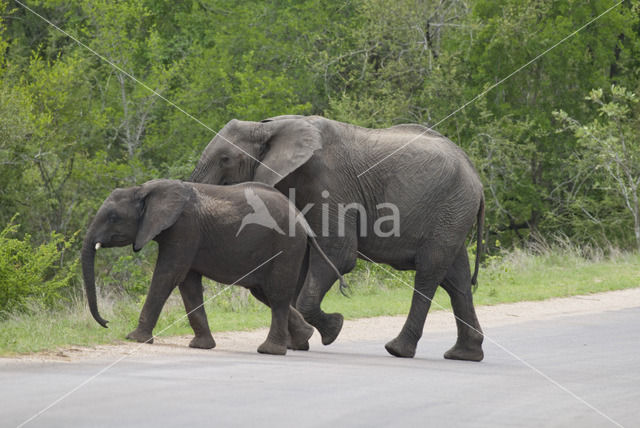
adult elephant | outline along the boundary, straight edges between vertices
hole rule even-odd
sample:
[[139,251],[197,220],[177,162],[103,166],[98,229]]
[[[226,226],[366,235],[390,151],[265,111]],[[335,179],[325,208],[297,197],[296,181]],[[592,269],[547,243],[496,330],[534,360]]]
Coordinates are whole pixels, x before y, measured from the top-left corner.
[[[458,335],[456,344],[444,354],[444,358],[480,361],[483,357],[482,345],[483,337],[473,304],[471,286],[476,283],[484,210],[483,187],[476,171],[463,151],[442,135],[419,125],[401,125],[383,129],[368,129],[314,116],[281,116],[257,122],[231,120],[207,146],[191,176],[191,181],[215,184],[230,184],[247,181],[258,181],[271,185],[292,199],[317,235],[318,243],[342,274],[354,269],[358,257],[390,265],[397,270],[416,270],[414,291],[409,315],[399,335],[385,345],[388,352],[399,357],[414,357],[436,286],[441,285],[449,294],[457,324]],[[308,322],[319,330],[324,345],[334,342],[342,327],[343,315],[323,313],[320,306],[322,299],[338,277],[319,256],[312,255],[304,286],[295,305]],[[477,219],[478,237],[475,272],[472,279],[465,241]]]

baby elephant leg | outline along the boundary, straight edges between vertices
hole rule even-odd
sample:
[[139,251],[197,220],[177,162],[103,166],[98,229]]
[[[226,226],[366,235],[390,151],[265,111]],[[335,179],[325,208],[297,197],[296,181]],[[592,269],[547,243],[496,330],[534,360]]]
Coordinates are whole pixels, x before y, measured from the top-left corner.
[[276,300],[270,299],[272,316],[270,329],[266,340],[258,348],[258,353],[277,355],[285,355],[287,350],[288,327],[289,305],[287,301],[281,300]]
[[313,334],[314,328],[305,321],[301,314],[291,305],[289,311],[288,325],[289,335],[287,345],[288,348],[294,350],[302,350],[304,351],[309,350],[309,343],[308,341]]
[[[309,350],[309,345],[308,341],[313,333],[313,327],[305,321],[301,314],[292,306],[289,307],[288,328],[287,348],[294,350]],[[253,296],[267,306],[271,307],[269,302],[261,288],[253,288],[249,290]]]
[[190,342],[189,346],[194,348],[209,349],[214,348],[216,344],[212,336],[209,326],[203,303],[203,289],[201,280],[203,276],[191,270],[181,285],[178,286],[183,300],[190,324],[196,336]]

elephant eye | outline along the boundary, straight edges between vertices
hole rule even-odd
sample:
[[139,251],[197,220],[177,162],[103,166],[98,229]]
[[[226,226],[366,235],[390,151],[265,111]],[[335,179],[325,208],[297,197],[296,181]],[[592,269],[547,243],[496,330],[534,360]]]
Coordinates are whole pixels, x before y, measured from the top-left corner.
[[226,155],[222,155],[220,158],[221,163],[224,164],[228,164],[230,161],[230,157]]
[[108,221],[112,223],[116,223],[118,220],[118,216],[116,213],[112,212],[110,212],[107,216]]

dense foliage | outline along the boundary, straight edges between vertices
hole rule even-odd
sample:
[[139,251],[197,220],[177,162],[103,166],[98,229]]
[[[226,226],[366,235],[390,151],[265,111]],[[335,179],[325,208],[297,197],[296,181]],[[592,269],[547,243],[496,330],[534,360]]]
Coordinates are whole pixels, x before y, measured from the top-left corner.
[[[31,0],[26,5],[87,46],[80,45],[14,1],[0,0],[0,224],[7,224],[18,212],[25,245],[49,244],[53,236],[81,234],[102,200],[113,188],[159,177],[186,178],[212,134],[232,118],[255,120],[280,114],[317,114],[365,126],[380,127],[409,122],[430,125],[462,146],[471,156],[486,183],[488,244],[518,245],[536,236],[565,235],[579,244],[640,247],[638,198],[640,185],[639,152],[640,113],[636,98],[640,93],[640,6],[637,0],[625,1],[527,66],[523,66],[613,6],[618,0],[573,0],[524,2],[517,0],[443,0],[255,1],[201,0],[185,1]],[[112,271],[121,273],[133,266],[138,278],[141,264],[126,254]],[[64,254],[63,267],[77,258],[77,244]]]
[[0,310],[11,309],[12,311],[26,309],[32,299],[50,306],[60,306],[60,290],[69,286],[74,274],[75,262],[64,266],[62,257],[64,251],[70,247],[71,243],[60,234],[52,233],[47,242],[37,246],[31,245],[29,234],[21,240],[11,236],[16,233],[17,225],[10,223],[0,233]]

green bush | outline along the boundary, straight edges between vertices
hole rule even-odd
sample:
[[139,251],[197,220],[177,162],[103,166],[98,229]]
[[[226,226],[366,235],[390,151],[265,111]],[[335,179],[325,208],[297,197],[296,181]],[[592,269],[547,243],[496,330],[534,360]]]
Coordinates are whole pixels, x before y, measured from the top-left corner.
[[110,249],[110,254],[103,250],[97,257],[101,258],[100,262],[101,269],[96,269],[97,280],[102,282],[103,286],[108,290],[135,296],[146,295],[150,284],[153,271],[154,263],[148,260],[154,258],[151,251],[144,251],[144,254],[134,254],[129,246],[121,249]]
[[12,220],[0,233],[0,313],[21,312],[26,310],[30,301],[35,301],[49,307],[57,306],[62,297],[60,293],[63,288],[69,287],[75,276],[77,261],[66,264],[62,263],[64,253],[72,244],[73,238],[66,240],[61,234],[51,233],[49,241],[36,246],[31,243],[31,236],[27,234],[21,239],[15,237],[19,226]]

